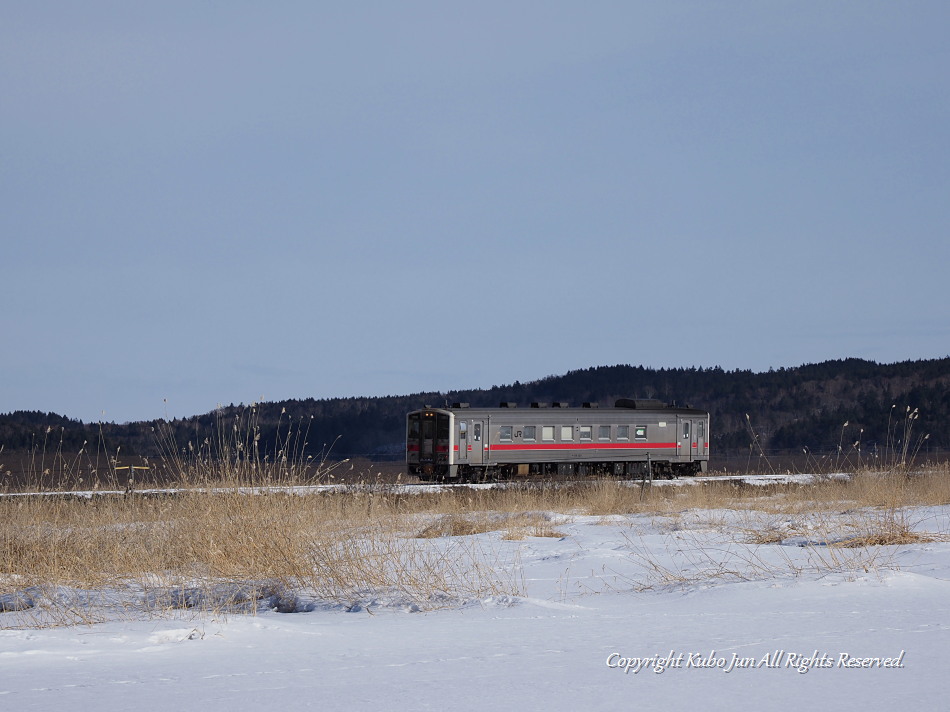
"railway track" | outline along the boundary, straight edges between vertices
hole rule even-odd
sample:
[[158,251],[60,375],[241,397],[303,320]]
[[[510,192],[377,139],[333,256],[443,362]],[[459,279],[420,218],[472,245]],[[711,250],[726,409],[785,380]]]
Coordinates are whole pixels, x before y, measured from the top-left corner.
[[[366,483],[358,484],[325,484],[289,486],[190,488],[144,488],[128,490],[85,490],[14,492],[0,493],[0,499],[21,498],[52,498],[91,499],[128,497],[173,497],[196,493],[217,494],[230,494],[237,493],[251,495],[281,494],[299,496],[316,494],[352,493],[420,494],[463,489],[531,489],[542,487],[557,487],[591,483],[598,480],[518,480],[482,483],[439,483],[393,484]],[[666,487],[673,486],[702,486],[712,484],[731,483],[752,486],[764,486],[780,484],[806,484],[821,479],[851,477],[844,473],[828,475],[800,474],[726,475],[701,476],[666,480],[645,480],[637,479],[615,480],[604,480],[631,487],[652,486]]]

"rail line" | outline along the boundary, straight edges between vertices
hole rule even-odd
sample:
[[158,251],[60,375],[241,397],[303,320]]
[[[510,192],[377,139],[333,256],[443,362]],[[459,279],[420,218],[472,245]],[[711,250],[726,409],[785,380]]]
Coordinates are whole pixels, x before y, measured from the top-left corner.
[[752,486],[762,486],[786,484],[805,484],[828,479],[849,479],[851,475],[844,473],[828,474],[781,474],[697,476],[688,478],[644,480],[638,479],[530,480],[516,480],[482,483],[420,483],[416,484],[396,483],[376,483],[325,484],[286,486],[250,486],[199,488],[141,488],[125,490],[88,490],[13,492],[0,493],[0,498],[59,498],[90,499],[128,497],[172,497],[190,494],[238,494],[257,495],[280,494],[297,496],[342,493],[419,494],[468,489],[478,490],[497,489],[535,489],[543,487],[559,487],[608,482],[631,487],[654,486],[699,486],[711,484],[731,483]]

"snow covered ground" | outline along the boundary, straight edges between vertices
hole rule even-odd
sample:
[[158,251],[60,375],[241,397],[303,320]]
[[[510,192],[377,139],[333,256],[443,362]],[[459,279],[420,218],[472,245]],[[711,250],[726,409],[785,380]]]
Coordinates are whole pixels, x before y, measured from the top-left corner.
[[832,709],[947,708],[950,635],[950,506],[901,512],[914,530],[932,535],[902,546],[842,547],[830,545],[856,535],[855,524],[875,518],[846,512],[829,517],[794,517],[724,510],[602,517],[547,514],[559,536],[505,540],[499,530],[469,537],[507,566],[521,595],[488,597],[424,611],[395,593],[377,592],[359,600],[330,603],[312,600],[292,614],[272,611],[273,599],[262,600],[253,616],[180,610],[175,617],[144,618],[113,602],[111,620],[90,626],[23,628],[24,612],[0,612],[0,710],[60,710],[197,709],[207,712],[260,709],[420,710],[737,709],[773,710]]

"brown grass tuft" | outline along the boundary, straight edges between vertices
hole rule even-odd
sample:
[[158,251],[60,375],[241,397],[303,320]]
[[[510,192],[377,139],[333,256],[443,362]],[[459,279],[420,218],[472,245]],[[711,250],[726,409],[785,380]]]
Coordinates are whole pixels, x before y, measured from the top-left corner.
[[[355,487],[326,494],[249,494],[233,486],[214,493],[190,489],[174,496],[133,495],[84,499],[69,497],[0,497],[0,596],[9,595],[12,607],[30,591],[135,591],[150,615],[214,602],[224,608],[282,591],[304,591],[325,601],[353,601],[384,590],[424,608],[444,599],[519,592],[522,585],[512,579],[510,562],[499,561],[500,553],[472,535],[499,530],[508,541],[537,536],[563,537],[548,514],[609,516],[645,513],[671,517],[697,511],[704,527],[718,528],[738,510],[745,517],[740,533],[747,545],[773,544],[794,536],[822,543],[814,561],[831,560],[836,567],[853,560],[845,551],[944,539],[944,534],[927,532],[907,514],[918,508],[950,504],[950,467],[945,465],[911,473],[901,470],[860,472],[848,479],[824,479],[808,484],[781,484],[763,488],[726,482],[701,485],[687,481],[649,487],[609,480],[580,483],[538,483],[495,489],[454,488],[439,492],[419,492],[380,488]],[[59,594],[61,623],[91,622],[95,616],[81,599]],[[716,575],[733,575],[725,568]]]

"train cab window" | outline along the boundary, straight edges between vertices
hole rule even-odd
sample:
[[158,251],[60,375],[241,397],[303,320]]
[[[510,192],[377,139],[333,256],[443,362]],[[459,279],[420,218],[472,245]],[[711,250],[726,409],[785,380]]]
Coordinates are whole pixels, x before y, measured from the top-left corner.
[[625,425],[617,426],[617,440],[629,440],[629,426]]
[[573,426],[561,426],[560,430],[561,438],[560,436],[561,441],[573,441],[573,436],[574,430]]
[[702,440],[705,438],[705,424],[703,420],[698,423],[698,438]]
[[635,426],[634,432],[636,440],[640,440],[643,441],[647,440],[647,426],[643,425]]
[[507,442],[512,441],[512,426],[501,426],[499,429],[499,437],[500,441]]
[[542,440],[544,441],[553,442],[555,439],[555,430],[554,426],[542,426]]
[[525,426],[523,430],[523,439],[527,441],[536,441],[536,426]]
[[580,440],[584,441],[588,441],[592,440],[592,436],[593,426],[580,426],[579,431],[579,436]]

